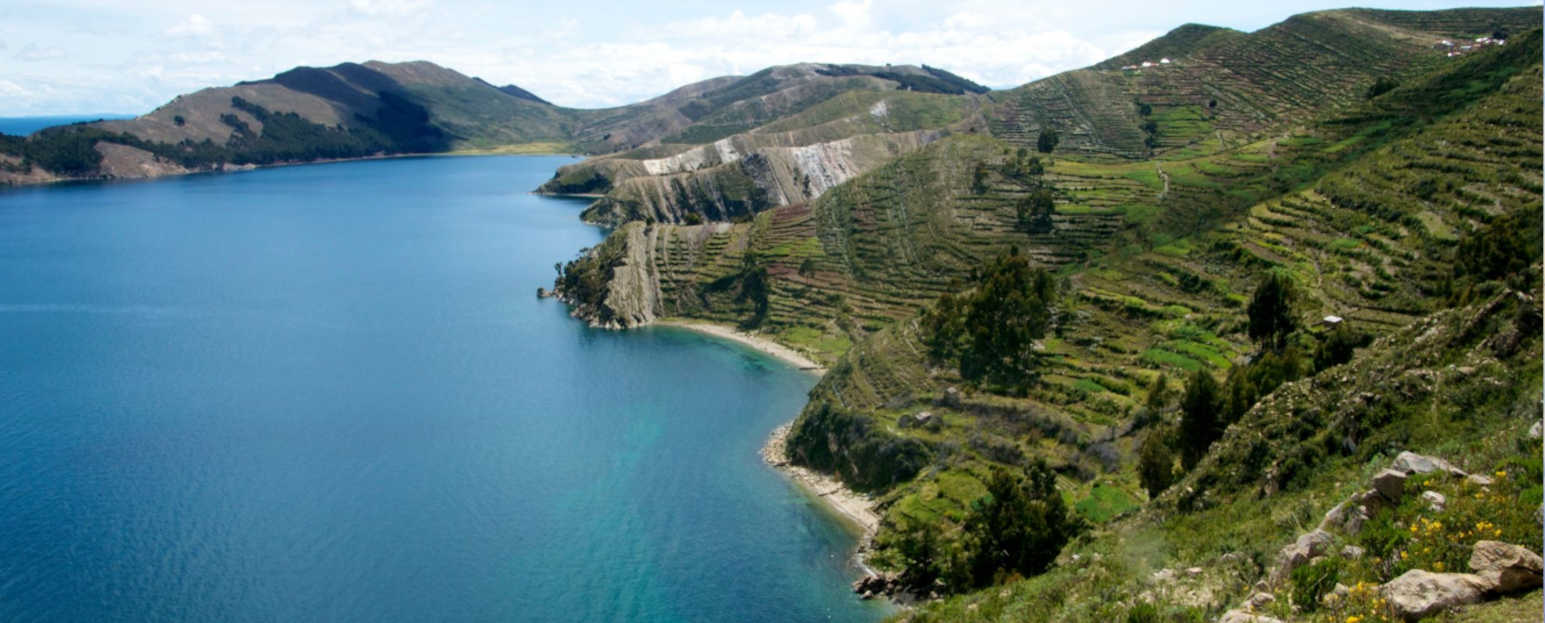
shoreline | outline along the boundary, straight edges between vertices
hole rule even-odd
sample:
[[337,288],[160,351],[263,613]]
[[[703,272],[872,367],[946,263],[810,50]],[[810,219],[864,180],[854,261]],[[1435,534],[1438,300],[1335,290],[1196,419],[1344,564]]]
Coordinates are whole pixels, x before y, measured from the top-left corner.
[[775,428],[761,449],[760,454],[765,463],[786,476],[803,491],[822,502],[850,527],[855,528],[860,537],[859,550],[855,555],[855,561],[860,568],[869,575],[878,575],[863,560],[862,552],[867,549],[878,529],[881,520],[873,500],[848,488],[834,477],[791,463],[786,457],[786,443],[793,424],[792,420]]
[[[854,564],[865,576],[874,577],[880,574],[865,562],[864,553],[870,548],[882,520],[872,499],[848,488],[835,477],[793,464],[787,459],[786,444],[794,422],[792,419],[773,430],[758,452],[763,462],[785,477],[803,493],[821,504],[859,539],[853,557]],[[819,377],[824,375],[827,369],[795,350],[766,338],[721,325],[702,321],[670,319],[656,321],[651,325],[679,328],[738,343],[763,353]]]
[[521,149],[525,143],[501,148],[479,149],[461,149],[439,152],[423,152],[388,154],[378,154],[340,158],[326,158],[302,161],[284,161],[265,164],[242,164],[222,163],[203,169],[190,169],[153,175],[133,176],[56,176],[51,178],[19,182],[0,180],[0,189],[16,189],[80,183],[140,182],[198,175],[225,174],[270,169],[314,165],[412,158],[500,156],[510,155],[587,157],[582,154],[541,150],[525,151]]
[[721,325],[702,321],[668,319],[656,321],[651,325],[684,329],[738,343],[791,365],[800,370],[814,374],[818,377],[824,375],[827,369],[796,350],[763,337]]

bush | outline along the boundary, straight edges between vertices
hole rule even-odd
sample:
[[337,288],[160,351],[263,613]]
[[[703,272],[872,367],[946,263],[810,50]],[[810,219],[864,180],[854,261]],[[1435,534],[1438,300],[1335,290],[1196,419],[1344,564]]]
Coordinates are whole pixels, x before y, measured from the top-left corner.
[[1319,607],[1321,597],[1330,591],[1340,579],[1342,559],[1334,556],[1329,556],[1318,562],[1300,567],[1292,571],[1290,578],[1292,587],[1291,602],[1302,612],[1311,612]]

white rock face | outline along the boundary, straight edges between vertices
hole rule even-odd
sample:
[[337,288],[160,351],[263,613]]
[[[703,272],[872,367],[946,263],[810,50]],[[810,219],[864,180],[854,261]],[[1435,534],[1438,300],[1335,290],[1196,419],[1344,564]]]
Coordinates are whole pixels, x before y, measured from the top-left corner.
[[729,138],[725,138],[708,145],[696,147],[674,155],[666,157],[639,161],[650,175],[655,176],[694,171],[739,160],[743,156],[734,146]]
[[875,103],[869,110],[869,114],[877,120],[884,120],[888,115],[888,108],[886,100],[882,100]]
[[1398,615],[1407,620],[1414,620],[1433,615],[1450,608],[1480,602],[1488,584],[1478,575],[1455,573],[1434,573],[1418,569],[1413,569],[1382,586],[1381,593]]
[[850,138],[831,142],[791,148],[795,166],[799,173],[809,180],[810,197],[818,197],[830,189],[861,173],[854,165],[852,155],[853,142]]

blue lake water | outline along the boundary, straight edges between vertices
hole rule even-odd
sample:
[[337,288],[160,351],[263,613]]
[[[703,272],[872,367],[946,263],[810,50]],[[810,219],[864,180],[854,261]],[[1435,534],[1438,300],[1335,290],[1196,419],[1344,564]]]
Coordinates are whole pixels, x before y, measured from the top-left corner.
[[27,135],[43,128],[85,121],[93,121],[101,119],[121,119],[134,117],[134,115],[104,114],[95,115],[55,116],[0,117],[0,134],[19,136]]
[[128,183],[61,185],[0,193],[0,621],[874,621],[887,612],[848,593],[852,537],[756,455],[769,430],[795,415],[814,379],[756,353],[679,330],[595,331],[569,318],[560,303],[535,299],[535,287],[552,283],[553,263],[601,240],[602,232],[577,221],[581,204],[527,194],[568,157],[401,158]]

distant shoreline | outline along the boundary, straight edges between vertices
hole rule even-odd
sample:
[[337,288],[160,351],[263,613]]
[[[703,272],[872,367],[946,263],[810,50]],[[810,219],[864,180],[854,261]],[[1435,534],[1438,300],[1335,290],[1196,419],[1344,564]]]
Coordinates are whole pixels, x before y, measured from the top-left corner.
[[50,174],[23,181],[0,180],[0,189],[42,186],[73,183],[146,181],[195,175],[220,174],[287,167],[381,160],[440,157],[499,156],[509,155],[587,157],[583,154],[546,149],[563,145],[542,143],[527,143],[490,148],[470,148],[439,152],[426,152],[366,155],[343,158],[329,158],[301,161],[284,161],[265,164],[242,164],[222,163],[206,169],[186,169],[150,175],[136,176],[120,176],[104,175],[75,177]]

